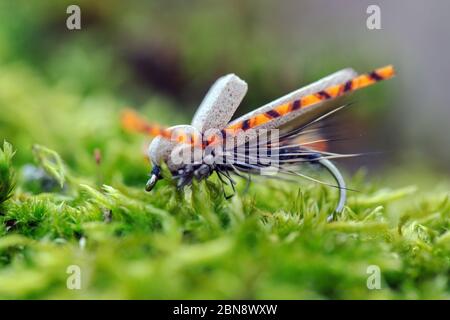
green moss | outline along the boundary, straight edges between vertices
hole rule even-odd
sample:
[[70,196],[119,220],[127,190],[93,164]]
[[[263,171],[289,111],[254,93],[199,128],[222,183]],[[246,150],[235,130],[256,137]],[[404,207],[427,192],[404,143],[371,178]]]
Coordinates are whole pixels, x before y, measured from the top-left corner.
[[[33,195],[21,190],[4,203],[0,232],[0,297],[7,298],[273,298],[301,299],[305,298],[449,298],[448,281],[450,244],[448,230],[450,219],[450,202],[447,195],[423,196],[420,203],[410,203],[411,195],[419,196],[413,187],[394,190],[379,190],[371,185],[359,185],[359,193],[351,194],[348,206],[337,222],[327,224],[326,217],[336,200],[335,195],[325,188],[309,185],[299,191],[293,186],[277,182],[264,185],[252,185],[248,194],[239,193],[229,201],[225,200],[216,181],[195,183],[191,189],[181,194],[173,186],[160,184],[152,194],[146,194],[141,187],[127,186],[119,182],[112,186],[96,187],[95,179],[85,179],[73,174],[71,185],[56,192]],[[82,271],[82,290],[69,290],[66,286],[66,268],[71,265],[79,265]],[[369,290],[366,285],[369,265],[377,265],[381,271],[381,290]],[[61,167],[66,167],[55,151],[45,149]],[[402,202],[400,212],[390,206]],[[13,150],[6,143],[4,150]]]
[[[161,181],[152,193],[144,193],[143,187],[149,167],[142,152],[143,138],[125,133],[120,129],[118,104],[104,104],[113,97],[82,99],[74,93],[47,85],[31,71],[20,72],[14,67],[4,67],[0,82],[5,83],[4,74],[23,77],[20,87],[0,92],[0,105],[3,110],[0,130],[15,146],[17,153],[12,164],[13,148],[6,141],[0,154],[1,191],[0,234],[0,298],[286,298],[290,299],[313,298],[364,298],[449,298],[450,246],[449,234],[450,206],[447,181],[426,193],[413,186],[391,189],[366,181],[363,175],[357,175],[349,184],[360,192],[350,192],[347,207],[336,223],[326,224],[326,217],[335,206],[337,194],[332,189],[311,184],[301,186],[269,180],[256,181],[245,194],[245,181],[239,182],[237,195],[226,201],[216,179],[198,183],[182,192],[166,181]],[[82,273],[82,290],[67,290],[67,269],[71,264],[80,266]],[[381,274],[381,290],[367,289],[367,268],[372,265],[380,266]],[[149,109],[155,122],[159,116],[154,105]],[[28,105],[27,112],[15,112]],[[31,100],[28,90],[34,92]]]
[[4,149],[0,149],[0,209],[2,204],[12,196],[13,190],[15,186],[15,175],[14,171],[12,167],[12,160],[14,153],[12,147],[8,142],[4,141],[3,148]]

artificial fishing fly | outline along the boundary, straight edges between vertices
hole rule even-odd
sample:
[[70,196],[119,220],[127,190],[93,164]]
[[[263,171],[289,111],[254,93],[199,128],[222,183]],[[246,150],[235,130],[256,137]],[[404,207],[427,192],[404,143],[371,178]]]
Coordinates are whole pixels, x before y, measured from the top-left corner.
[[[329,216],[329,220],[335,219],[336,213],[341,213],[345,205],[347,188],[343,176],[330,159],[352,156],[327,152],[325,147],[327,140],[322,138],[312,126],[345,106],[339,103],[339,98],[351,92],[391,78],[396,74],[392,65],[388,65],[368,73],[359,75],[351,68],[341,70],[265,105],[231,122],[231,118],[247,92],[247,84],[236,75],[232,74],[219,78],[208,92],[194,116],[191,125],[181,125],[168,128],[148,123],[133,111],[125,110],[122,117],[122,124],[126,129],[155,137],[148,148],[148,156],[153,166],[146,188],[149,192],[162,177],[160,165],[165,162],[180,189],[190,184],[194,179],[203,180],[215,172],[222,184],[229,184],[234,191],[235,182],[232,175],[249,179],[249,175],[266,175],[273,178],[273,172],[287,180],[294,176],[339,188],[339,200],[334,212]],[[303,163],[311,163],[321,165],[333,176],[337,185],[328,184],[298,172],[298,166]]]

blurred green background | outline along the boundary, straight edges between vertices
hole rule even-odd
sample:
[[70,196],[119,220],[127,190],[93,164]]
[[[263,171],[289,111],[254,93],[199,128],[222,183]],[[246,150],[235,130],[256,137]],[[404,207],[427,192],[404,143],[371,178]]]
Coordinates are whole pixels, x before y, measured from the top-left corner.
[[[351,152],[382,151],[380,155],[345,161],[343,165],[355,168],[364,165],[373,168],[410,164],[440,170],[448,169],[450,144],[447,120],[450,114],[446,86],[448,44],[443,40],[450,28],[443,16],[449,5],[442,0],[431,4],[421,1],[380,1],[382,30],[368,30],[366,25],[368,1],[285,1],[281,4],[275,1],[133,1],[77,1],[82,11],[82,30],[69,31],[66,27],[66,8],[72,1],[44,1],[34,2],[5,0],[0,3],[0,37],[1,99],[0,136],[19,144],[41,143],[55,148],[61,140],[81,143],[79,135],[93,136],[93,140],[102,143],[109,133],[101,131],[102,122],[117,120],[118,110],[125,106],[132,106],[143,110],[149,119],[172,125],[188,121],[211,84],[219,76],[232,72],[249,82],[249,91],[237,114],[242,114],[297,88],[344,67],[353,67],[361,73],[392,62],[398,70],[398,78],[358,93],[349,99],[357,104],[333,130],[343,132],[348,141],[337,149]],[[59,150],[74,162],[86,155],[74,155],[68,150]],[[28,118],[29,126],[17,128],[17,117]],[[96,143],[91,142],[78,152],[91,152]],[[67,124],[74,130],[59,131],[52,127]],[[71,114],[60,121],[55,114]],[[49,92],[43,95],[38,86],[44,86]],[[25,161],[26,155],[18,154]]]

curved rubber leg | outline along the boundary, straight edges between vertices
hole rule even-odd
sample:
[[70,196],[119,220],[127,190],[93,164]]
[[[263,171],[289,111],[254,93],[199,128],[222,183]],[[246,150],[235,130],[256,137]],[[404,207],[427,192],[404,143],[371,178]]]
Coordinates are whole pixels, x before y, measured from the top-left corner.
[[328,216],[327,221],[330,222],[336,219],[336,214],[342,213],[346,200],[346,186],[345,181],[340,172],[337,168],[332,162],[327,159],[320,159],[316,161],[327,169],[336,181],[339,189],[339,200],[334,212]]

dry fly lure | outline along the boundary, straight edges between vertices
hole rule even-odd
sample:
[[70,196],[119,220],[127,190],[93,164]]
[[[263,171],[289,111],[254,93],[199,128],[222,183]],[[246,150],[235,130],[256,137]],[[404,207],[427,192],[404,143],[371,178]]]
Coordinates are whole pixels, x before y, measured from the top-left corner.
[[[232,121],[232,117],[247,91],[247,83],[232,73],[218,79],[208,92],[194,116],[191,125],[181,125],[168,128],[149,123],[133,111],[125,110],[122,116],[122,124],[126,129],[143,133],[154,137],[148,149],[148,156],[153,166],[145,189],[150,192],[160,178],[162,179],[161,164],[165,162],[179,188],[190,185],[193,179],[202,180],[216,172],[226,196],[224,185],[229,185],[235,192],[235,184],[232,174],[250,180],[250,175],[266,175],[270,177],[284,177],[288,181],[290,177],[299,176],[317,182],[333,186],[339,189],[339,200],[334,213],[330,215],[329,220],[334,219],[336,213],[340,213],[344,209],[347,188],[341,173],[330,160],[351,155],[331,153],[325,150],[327,140],[320,137],[316,130],[310,127],[346,106],[339,103],[339,98],[354,91],[393,77],[395,73],[393,66],[389,65],[368,73],[359,75],[351,68],[341,70],[284,96]],[[298,169],[302,163],[317,164],[325,168],[334,178],[337,185],[329,184],[300,173]]]

